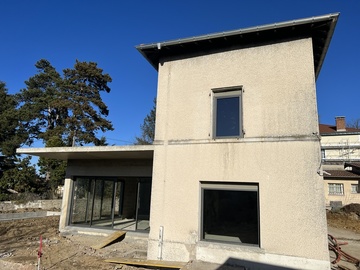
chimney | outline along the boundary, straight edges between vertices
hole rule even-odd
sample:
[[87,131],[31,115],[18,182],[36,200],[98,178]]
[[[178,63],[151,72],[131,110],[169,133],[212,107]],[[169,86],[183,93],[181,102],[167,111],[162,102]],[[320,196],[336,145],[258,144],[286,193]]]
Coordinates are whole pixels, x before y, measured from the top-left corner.
[[346,131],[346,126],[345,117],[343,116],[337,116],[336,118],[335,116],[336,124],[336,131],[339,132]]

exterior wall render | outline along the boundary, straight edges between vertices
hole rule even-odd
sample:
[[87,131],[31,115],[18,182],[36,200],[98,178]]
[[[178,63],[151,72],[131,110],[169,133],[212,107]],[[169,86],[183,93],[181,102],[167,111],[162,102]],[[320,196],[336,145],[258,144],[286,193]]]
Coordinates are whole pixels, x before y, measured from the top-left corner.
[[[284,259],[282,265],[289,265],[284,262],[292,256],[310,262],[307,269],[328,269],[327,230],[324,208],[325,204],[322,177],[316,174],[320,161],[320,149],[317,137],[313,135],[318,129],[314,71],[311,38],[261,46],[166,62],[159,66],[156,131],[153,180],[148,258],[155,259],[162,253],[162,259],[185,261],[192,259],[203,259],[223,264],[226,255],[238,258],[257,261],[259,257],[256,253],[262,253],[262,261],[272,263],[271,256]],[[223,181],[237,183],[255,183],[259,184],[260,210],[260,246],[254,251],[241,245],[234,247],[235,252],[223,253],[224,248],[229,245],[201,241],[200,231],[201,221],[200,181]],[[212,106],[211,89],[230,86],[243,86],[245,90],[243,97],[243,120],[245,132],[245,139],[230,139],[214,140],[212,132]],[[164,227],[164,240],[160,251],[158,238],[160,225]],[[290,260],[289,264],[295,266],[297,260]],[[213,249],[213,257],[208,253],[207,249]]]
[[260,249],[266,253],[303,257],[314,259],[327,260],[326,220],[318,218],[324,216],[324,203],[322,178],[316,174],[316,164],[319,164],[319,157],[305,159],[303,154],[318,146],[318,142],[285,142],[253,144],[238,143],[234,144],[219,144],[211,145],[205,144],[158,147],[156,153],[156,159],[163,165],[153,174],[153,180],[159,181],[153,185],[152,197],[151,230],[149,237],[149,256],[153,259],[157,257],[158,251],[158,230],[160,226],[164,227],[164,246],[163,255],[165,260],[187,260],[197,258],[196,248],[199,243],[200,219],[199,215],[201,211],[199,198],[200,188],[200,181],[223,181],[237,183],[258,183],[260,200]]
[[159,68],[158,84],[156,137],[156,141],[173,140],[195,140],[212,139],[212,106],[211,89],[232,86],[243,86],[245,91],[243,95],[243,121],[246,137],[296,136],[303,134],[311,134],[318,131],[315,85],[311,44],[311,39],[300,40],[225,52],[162,63]]
[[[322,154],[323,170],[344,170],[344,162],[356,162],[360,161],[360,134],[346,134],[345,132],[342,134],[338,134],[334,133],[322,136],[321,139]],[[331,201],[341,202],[343,206],[352,203],[360,203],[360,193],[356,194],[351,192],[351,184],[359,184],[356,180],[353,181],[346,178],[340,178],[332,180],[328,179],[324,180],[324,192],[326,203],[326,207],[331,207]],[[329,183],[342,184],[344,195],[333,195],[329,194]],[[337,164],[339,165],[333,165],[333,163]]]
[[321,145],[325,152],[325,156],[324,161],[338,160],[341,161],[360,161],[360,134],[343,135],[339,135],[333,134],[335,135],[321,136]]
[[[333,201],[341,201],[341,202],[343,206],[352,203],[360,203],[360,193],[351,193],[352,189],[351,185],[358,185],[360,181],[352,180],[346,180],[339,178],[340,179],[328,180],[324,180],[324,184],[325,196],[326,206],[330,206],[330,202]],[[329,194],[329,189],[328,185],[330,184],[342,184],[344,193],[343,195],[333,195]]]

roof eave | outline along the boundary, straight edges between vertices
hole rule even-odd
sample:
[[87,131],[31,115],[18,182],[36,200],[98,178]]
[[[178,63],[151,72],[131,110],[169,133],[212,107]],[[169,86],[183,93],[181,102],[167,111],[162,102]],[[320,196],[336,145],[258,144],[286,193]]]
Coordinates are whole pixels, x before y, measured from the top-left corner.
[[24,154],[41,157],[61,160],[80,159],[153,159],[154,145],[130,145],[128,146],[103,146],[81,147],[56,147],[34,148],[18,148],[16,151],[17,154]]
[[321,68],[323,64],[326,54],[330,45],[330,44],[333,34],[334,33],[337,21],[340,14],[341,13],[336,13],[332,14],[329,14],[329,19],[332,19],[332,24],[331,22],[330,28],[328,33],[327,38],[325,42],[322,54],[316,70],[315,73],[315,78],[317,79],[320,73]]
[[295,20],[277,23],[274,23],[261,26],[252,27],[241,29],[223,32],[198,36],[194,37],[180,39],[161,42],[146,44],[142,44],[135,47],[153,67],[158,71],[159,58],[155,57],[155,59],[151,59],[151,53],[155,53],[166,47],[170,48],[170,47],[178,45],[183,45],[202,41],[206,40],[217,39],[225,37],[229,37],[239,35],[243,35],[253,33],[257,33],[269,30],[283,29],[302,25],[322,22],[331,21],[330,29],[327,31],[327,35],[317,64],[315,67],[315,79],[318,77],[333,35],[338,18],[341,13],[331,13],[331,14]]

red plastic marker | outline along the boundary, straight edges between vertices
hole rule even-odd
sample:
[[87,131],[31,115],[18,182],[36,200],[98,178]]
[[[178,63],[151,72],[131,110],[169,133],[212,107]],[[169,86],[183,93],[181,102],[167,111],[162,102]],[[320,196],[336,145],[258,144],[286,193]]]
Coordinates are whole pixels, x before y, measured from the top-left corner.
[[40,234],[40,244],[38,252],[38,270],[40,270],[40,262],[42,254],[42,237]]

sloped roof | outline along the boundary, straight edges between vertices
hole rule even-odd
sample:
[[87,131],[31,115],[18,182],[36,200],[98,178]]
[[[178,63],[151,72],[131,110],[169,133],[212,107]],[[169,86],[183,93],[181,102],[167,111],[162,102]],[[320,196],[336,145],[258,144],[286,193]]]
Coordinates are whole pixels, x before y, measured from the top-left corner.
[[360,129],[352,128],[346,128],[346,131],[337,132],[336,130],[336,126],[334,125],[319,124],[319,130],[321,135],[325,134],[340,133],[338,134],[349,133],[359,133],[360,135]]
[[252,46],[302,38],[311,37],[313,42],[313,55],[316,79],[318,77],[338,19],[339,13],[325,15],[271,24],[206,35],[148,44],[143,44],[136,46],[137,50],[145,57],[156,70],[158,70],[158,64],[166,59],[173,59],[189,57],[206,54]]
[[325,170],[326,172],[330,174],[330,175],[324,173],[324,178],[328,179],[333,178],[344,178],[358,180],[360,179],[360,175],[357,174],[351,171],[343,170]]
[[359,175],[360,177],[360,162],[345,162],[344,167],[345,168],[350,169],[350,171]]
[[347,162],[346,161],[345,166],[357,167],[356,168],[360,169],[360,162]]

